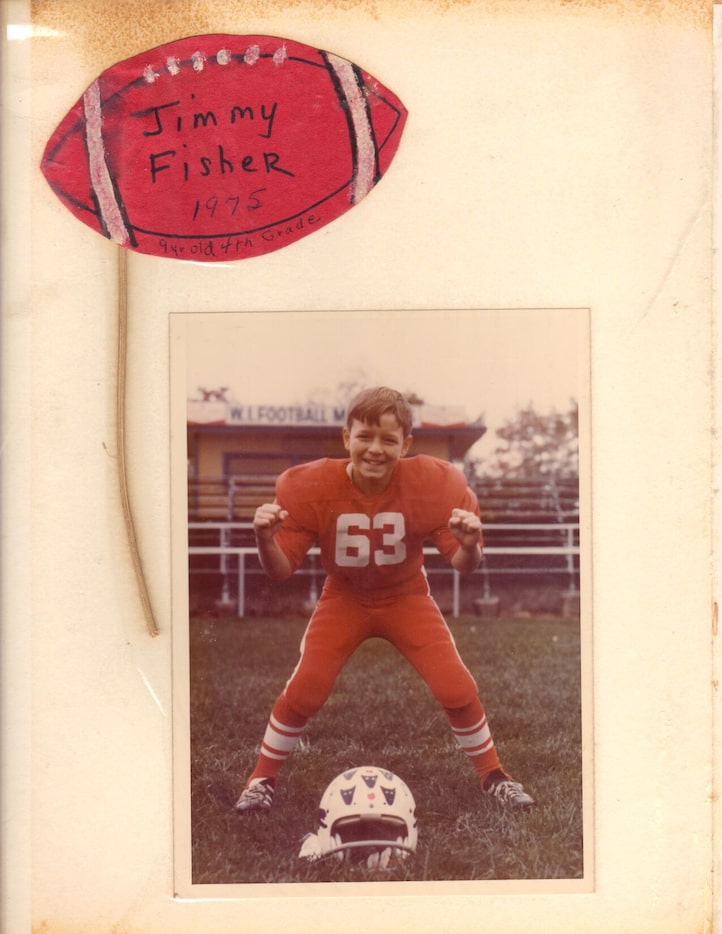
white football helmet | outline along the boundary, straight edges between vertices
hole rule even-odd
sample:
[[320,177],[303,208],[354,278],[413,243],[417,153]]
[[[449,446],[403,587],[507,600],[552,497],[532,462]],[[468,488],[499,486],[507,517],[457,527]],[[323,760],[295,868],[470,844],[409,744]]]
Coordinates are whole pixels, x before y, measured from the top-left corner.
[[392,772],[371,765],[347,770],[336,777],[324,792],[319,806],[318,857],[336,853],[341,857],[348,856],[355,850],[360,850],[359,855],[384,853],[384,863],[388,863],[390,852],[403,856],[415,851],[417,843],[416,805],[413,796],[404,781]]

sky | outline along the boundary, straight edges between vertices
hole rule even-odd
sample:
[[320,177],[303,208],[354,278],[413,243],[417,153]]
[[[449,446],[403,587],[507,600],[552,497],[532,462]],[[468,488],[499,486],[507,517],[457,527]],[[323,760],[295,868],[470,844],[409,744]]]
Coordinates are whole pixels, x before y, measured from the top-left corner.
[[366,385],[384,384],[403,391],[414,391],[431,405],[463,406],[470,421],[482,416],[490,435],[521,407],[531,403],[537,411],[566,410],[571,400],[584,401],[589,368],[588,311],[579,309],[501,310],[310,312],[201,314],[186,316],[186,382],[188,398],[200,398],[199,389],[228,388],[227,398],[242,404],[290,405],[324,397],[329,405],[336,401],[334,391],[344,380],[363,378]]

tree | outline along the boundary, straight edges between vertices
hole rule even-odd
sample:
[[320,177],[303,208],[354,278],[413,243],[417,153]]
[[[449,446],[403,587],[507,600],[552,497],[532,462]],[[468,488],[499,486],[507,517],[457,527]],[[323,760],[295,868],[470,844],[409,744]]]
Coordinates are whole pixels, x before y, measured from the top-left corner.
[[557,479],[577,479],[579,470],[578,421],[578,403],[571,399],[569,409],[565,412],[552,411],[546,414],[538,413],[531,403],[517,412],[514,418],[507,420],[495,433],[500,442],[491,455],[473,462],[473,470],[477,477],[537,480],[553,477]]
[[312,405],[331,406],[347,405],[355,394],[367,386],[368,378],[363,367],[355,367],[350,370],[346,378],[338,383],[334,389],[327,386],[316,386],[310,391],[307,402]]
[[[342,405],[346,406],[357,393],[373,384],[365,370],[360,366],[351,369],[346,378],[342,380],[333,388],[317,386],[309,392],[308,404],[334,406]],[[424,405],[424,399],[413,390],[404,390],[403,393],[411,405]]]

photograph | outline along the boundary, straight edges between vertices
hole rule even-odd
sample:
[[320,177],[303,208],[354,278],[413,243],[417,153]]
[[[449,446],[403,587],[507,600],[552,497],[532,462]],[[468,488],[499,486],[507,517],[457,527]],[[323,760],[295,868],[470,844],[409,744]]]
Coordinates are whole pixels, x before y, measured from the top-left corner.
[[173,365],[185,368],[187,490],[187,530],[188,552],[188,619],[175,620],[175,638],[187,645],[189,696],[175,698],[187,717],[190,801],[176,795],[177,821],[189,810],[193,887],[272,883],[545,880],[584,891],[593,879],[591,761],[591,699],[589,679],[591,620],[585,595],[591,538],[588,519],[588,448],[589,314],[587,309],[468,310],[171,315]]

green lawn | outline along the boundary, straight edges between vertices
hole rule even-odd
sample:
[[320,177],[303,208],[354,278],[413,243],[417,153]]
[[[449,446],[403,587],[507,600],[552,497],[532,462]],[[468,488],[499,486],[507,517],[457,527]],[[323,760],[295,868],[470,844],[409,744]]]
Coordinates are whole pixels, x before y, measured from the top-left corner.
[[539,806],[524,815],[511,814],[481,794],[474,770],[456,745],[443,713],[416,674],[386,642],[373,639],[362,646],[343,671],[327,704],[308,726],[302,740],[283,771],[270,814],[239,816],[232,808],[253,765],[272,704],[295,665],[305,619],[192,620],[190,630],[193,882],[221,884],[379,880],[379,874],[360,866],[327,860],[308,865],[297,859],[300,839],[315,828],[318,804],[325,787],[340,772],[352,766],[377,765],[396,772],[408,783],[417,803],[419,839],[416,855],[384,873],[384,880],[469,880],[570,879],[582,877],[582,781],[579,623],[565,620],[482,620],[468,616],[450,624],[460,653],[479,683],[480,692],[504,766],[536,797]]

